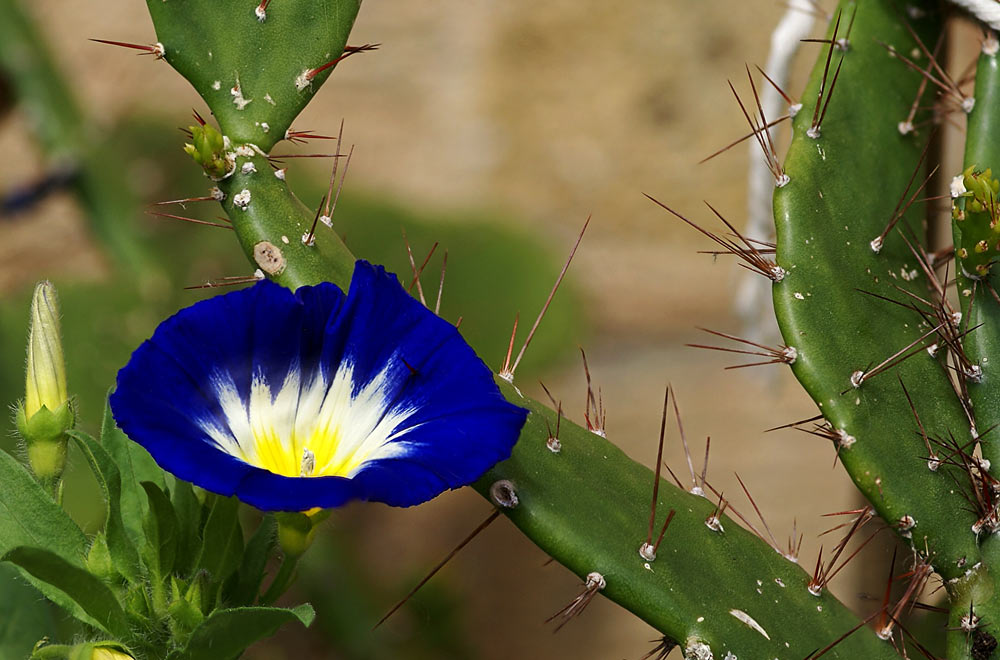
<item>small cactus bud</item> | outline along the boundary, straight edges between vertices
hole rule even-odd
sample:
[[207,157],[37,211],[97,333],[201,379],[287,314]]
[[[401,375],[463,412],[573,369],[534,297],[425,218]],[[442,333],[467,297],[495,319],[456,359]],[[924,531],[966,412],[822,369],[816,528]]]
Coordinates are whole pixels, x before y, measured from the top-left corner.
[[25,399],[16,407],[15,420],[19,432],[26,442],[31,467],[38,479],[55,484],[62,472],[65,462],[67,437],[65,433],[73,427],[74,417],[67,393],[66,376],[60,334],[58,301],[54,287],[48,281],[37,284],[32,301],[30,330],[27,357]]
[[192,143],[184,144],[184,151],[190,155],[197,163],[203,167],[207,175],[216,180],[224,178],[233,172],[235,165],[234,159],[226,153],[225,138],[221,133],[209,125],[192,126],[188,128],[192,136]]

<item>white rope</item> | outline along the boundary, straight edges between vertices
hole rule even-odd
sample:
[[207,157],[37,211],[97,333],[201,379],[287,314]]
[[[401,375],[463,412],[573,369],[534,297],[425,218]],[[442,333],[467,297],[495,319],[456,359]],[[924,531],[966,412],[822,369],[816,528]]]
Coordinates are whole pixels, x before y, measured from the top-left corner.
[[994,30],[1000,30],[1000,3],[996,0],[952,0],[953,4],[960,6],[971,14]]
[[[815,7],[807,0],[790,0],[787,10],[771,35],[770,50],[765,71],[782,89],[788,86],[790,66],[803,38],[810,36],[815,20]],[[756,140],[749,140],[750,152],[748,179],[748,214],[746,236],[760,240],[771,240],[775,234],[772,212],[772,196],[775,184],[774,177],[760,152]],[[753,341],[761,341],[776,336],[771,295],[771,282],[747,271],[737,286],[736,309],[744,324],[744,336]],[[761,106],[769,122],[789,111],[783,98],[768,82],[762,81],[758,87]]]

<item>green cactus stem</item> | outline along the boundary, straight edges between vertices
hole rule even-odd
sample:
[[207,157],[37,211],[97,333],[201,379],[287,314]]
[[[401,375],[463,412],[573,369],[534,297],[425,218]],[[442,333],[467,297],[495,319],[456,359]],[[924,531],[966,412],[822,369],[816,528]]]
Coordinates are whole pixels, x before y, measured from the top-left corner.
[[291,124],[334,69],[324,66],[342,56],[350,30],[360,7],[360,0],[322,0],[255,5],[235,0],[208,2],[193,0],[147,0],[162,57],[191,83],[209,106],[223,133],[235,144],[253,143],[265,152],[284,137]]
[[[892,1],[841,2],[838,12],[854,21],[847,49],[835,55],[843,60],[834,94],[823,56],[817,63],[803,97],[805,107],[794,120],[794,135],[784,166],[790,183],[774,191],[774,206],[778,240],[778,263],[788,274],[772,288],[776,313],[785,343],[799,351],[792,370],[819,407],[834,433],[841,462],[881,517],[933,563],[935,569],[947,579],[961,578],[980,558],[974,527],[976,517],[955,485],[965,474],[935,459],[934,438],[970,443],[970,424],[948,378],[941,351],[935,352],[933,325],[909,307],[909,295],[929,296],[926,276],[911,248],[923,234],[921,221],[912,210],[896,223],[897,230],[885,232],[928,136],[898,129],[916,98],[921,76],[907,69],[892,53],[911,53],[919,47],[902,23]],[[934,43],[935,16],[913,24],[925,42]],[[821,127],[815,125],[813,109],[821,102],[827,107]],[[904,354],[910,356],[882,374],[878,367],[889,366]],[[824,100],[816,101],[825,78]]]

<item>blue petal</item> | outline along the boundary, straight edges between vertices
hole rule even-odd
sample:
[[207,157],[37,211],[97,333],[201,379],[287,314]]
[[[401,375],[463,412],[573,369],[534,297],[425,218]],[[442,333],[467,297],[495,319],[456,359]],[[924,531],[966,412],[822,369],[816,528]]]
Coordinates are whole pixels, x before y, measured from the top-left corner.
[[[455,328],[432,313],[405,292],[395,277],[379,267],[358,261],[348,296],[328,282],[293,292],[268,282],[197,303],[163,322],[120,372],[110,404],[121,429],[144,446],[165,469],[206,489],[239,498],[264,510],[297,510],[337,506],[356,498],[407,507],[430,499],[444,490],[470,484],[496,463],[508,457],[528,412],[507,402],[499,392],[488,369],[463,340]],[[230,420],[220,400],[219,377],[230,379],[245,412],[255,377],[272,386],[272,401],[288,375],[300,374],[303,393],[310,382],[329,383],[336,374],[351,374],[351,395],[356,398],[377,385],[386,442],[343,476],[289,476],[286,467],[270,472],[219,439],[218,429],[228,429]],[[301,399],[288,409],[293,416],[304,405]],[[216,438],[206,430],[206,423],[213,427]]]

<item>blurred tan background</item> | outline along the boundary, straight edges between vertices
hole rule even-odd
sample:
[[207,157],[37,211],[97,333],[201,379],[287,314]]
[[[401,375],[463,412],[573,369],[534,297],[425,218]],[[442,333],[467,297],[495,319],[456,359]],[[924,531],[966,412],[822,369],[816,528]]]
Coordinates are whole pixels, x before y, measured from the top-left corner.
[[[744,222],[746,148],[741,146],[702,166],[697,161],[744,133],[745,124],[725,82],[729,77],[745,88],[744,62],[764,64],[770,31],[784,9],[777,1],[694,3],[675,0],[553,0],[368,2],[362,8],[350,43],[381,42],[381,50],[352,58],[340,66],[295,127],[333,134],[343,117],[347,142],[357,144],[347,185],[413,204],[453,212],[472,207],[501,209],[559,253],[566,253],[586,216],[594,217],[570,274],[594,327],[585,344],[593,376],[603,393],[609,438],[637,460],[652,466],[664,385],[670,380],[677,391],[689,438],[700,456],[706,435],[713,437],[709,477],[742,510],[749,510],[732,473],[738,470],[781,540],[790,533],[794,519],[805,534],[803,565],[815,560],[822,513],[853,507],[852,486],[833,464],[833,449],[821,441],[790,430],[763,435],[763,429],[814,415],[814,408],[783,368],[722,371],[736,359],[683,346],[706,338],[694,326],[741,333],[730,307],[738,270],[733,262],[694,253],[710,247],[707,241],[645,200],[644,191],[709,224],[702,199],[707,199],[739,226]],[[545,557],[502,519],[469,547],[438,577],[463,601],[462,622],[479,658],[639,658],[652,647],[653,629],[601,598],[557,635],[542,622],[574,597],[579,580]],[[31,7],[83,105],[108,124],[132,113],[158,113],[182,127],[192,109],[205,107],[188,84],[163,63],[86,41],[88,36],[143,43],[155,41],[144,3],[134,0],[68,3],[63,0],[37,0]],[[333,515],[333,528],[360,517],[376,519],[359,542],[387,581],[415,575],[438,560],[485,516],[490,507],[475,494],[463,489],[411,511],[356,505]],[[49,199],[31,219],[0,226],[0,292],[58,273],[96,279],[107,275],[71,198]],[[26,179],[43,166],[24,119],[15,114],[0,123],[0,152],[0,179],[5,185]],[[543,379],[574,420],[582,421],[585,387],[581,365],[575,359]],[[393,622],[372,635],[420,636],[420,613]],[[302,657],[303,650],[275,641],[256,651],[256,658]],[[670,434],[665,459],[674,467],[684,465],[675,431]],[[850,575],[835,585],[850,606],[859,603]],[[483,358],[495,365],[506,346]],[[568,346],[584,341],[582,336],[565,336]]]

